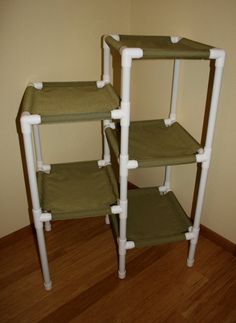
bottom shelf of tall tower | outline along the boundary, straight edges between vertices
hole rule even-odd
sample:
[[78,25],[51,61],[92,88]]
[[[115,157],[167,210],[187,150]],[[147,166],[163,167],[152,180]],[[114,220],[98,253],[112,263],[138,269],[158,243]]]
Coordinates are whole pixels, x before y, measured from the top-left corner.
[[[185,232],[186,234],[192,225],[192,222],[183,209],[172,191],[170,191],[164,195],[160,193],[158,187],[150,187],[146,188],[133,189],[128,191],[128,207],[127,230],[127,241],[133,241],[136,247],[142,247],[151,246],[173,242],[184,240],[186,240]],[[118,238],[119,235],[119,215],[113,213],[110,217],[110,223]]]

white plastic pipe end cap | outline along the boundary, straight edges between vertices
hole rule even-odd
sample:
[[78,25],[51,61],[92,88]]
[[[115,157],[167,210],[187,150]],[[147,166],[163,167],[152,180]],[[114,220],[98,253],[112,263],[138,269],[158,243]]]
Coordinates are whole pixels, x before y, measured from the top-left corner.
[[46,232],[50,232],[52,230],[51,223],[52,222],[49,221],[45,222],[45,230]]
[[43,88],[43,83],[41,82],[34,82],[32,83],[34,87],[34,88],[38,90],[42,90]]
[[47,283],[44,282],[44,284],[45,290],[50,291],[52,288],[52,282],[51,281]]
[[116,109],[111,111],[111,115],[112,119],[121,119],[124,115],[123,111],[120,109]]
[[173,43],[177,43],[183,38],[179,36],[171,36],[170,39],[171,37],[171,42]]
[[127,271],[123,272],[118,271],[118,275],[119,279],[124,279],[126,276],[126,272]]
[[105,82],[103,81],[98,81],[96,82],[97,88],[103,88],[105,86]]
[[108,213],[105,217],[105,222],[108,226],[110,223],[110,221]]
[[193,267],[194,261],[194,259],[187,259],[187,265],[189,268]]

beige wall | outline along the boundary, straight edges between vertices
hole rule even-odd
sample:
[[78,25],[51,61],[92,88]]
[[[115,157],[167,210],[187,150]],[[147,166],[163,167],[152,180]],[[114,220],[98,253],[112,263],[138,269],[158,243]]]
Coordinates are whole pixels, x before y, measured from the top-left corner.
[[[16,129],[15,120],[25,87],[30,80],[58,81],[77,80],[95,80],[100,79],[101,71],[101,35],[108,33],[129,32],[130,18],[129,1],[123,0],[101,0],[97,1],[91,0],[0,0],[0,77],[1,141],[0,226],[0,237],[29,224],[29,217],[18,137]],[[92,158],[100,158],[100,123],[92,123],[88,124],[82,123],[78,128],[76,124],[46,127],[42,133],[45,144],[46,160],[50,162]],[[80,139],[80,145],[76,145]],[[122,14],[122,24],[120,19]]]
[[[146,1],[138,0],[132,2],[131,17],[131,33],[138,34],[180,35],[226,49],[227,59],[226,63],[217,121],[212,160],[207,187],[202,223],[211,229],[235,243],[236,239],[236,191],[235,187],[236,173],[236,152],[234,148],[236,137],[235,123],[236,113],[235,105],[236,99],[236,45],[235,41],[236,27],[235,21],[236,5],[235,0],[200,0],[196,1],[186,0],[175,1],[171,0],[150,0]],[[134,69],[134,97],[133,116],[138,119],[145,118],[159,117],[169,110],[169,98],[171,70],[172,67],[169,62],[138,62]],[[179,113],[178,118],[194,135],[200,138],[200,130],[206,93],[205,89],[207,84],[208,62],[184,62],[181,71],[181,83],[178,104]],[[195,166],[179,166],[174,168],[173,185],[178,197],[187,211],[191,210],[192,189],[195,176]],[[142,170],[137,175],[132,173],[131,177],[138,185],[152,185],[161,181],[160,170],[151,169],[147,172]]]
[[[0,5],[0,67],[1,137],[0,237],[29,224],[29,218],[18,138],[16,130],[15,121],[22,95],[26,85],[31,80],[97,80],[101,73],[101,60],[100,37],[106,33],[132,33],[168,35],[181,35],[227,49],[227,57],[214,144],[213,158],[211,166],[203,215],[203,224],[232,241],[236,242],[236,221],[235,214],[236,204],[234,184],[235,176],[236,152],[232,149],[236,135],[234,125],[235,115],[236,71],[235,60],[236,46],[234,41],[236,29],[235,20],[236,4],[234,0],[164,1],[156,0],[102,0],[98,1],[88,0],[20,0],[1,0]],[[165,116],[169,108],[169,98],[171,82],[170,75],[173,66],[169,61],[153,62],[135,62],[133,82],[134,103],[131,116],[135,119]],[[96,123],[82,123],[78,128],[76,124],[44,127],[42,133],[45,144],[46,161],[50,162],[92,158],[100,158],[100,125]],[[199,125],[202,119],[207,81],[208,64],[204,62],[188,62],[183,64],[181,71],[181,85],[179,99],[179,119],[195,136],[200,137]],[[173,181],[176,193],[188,212],[191,208],[191,201],[195,170],[195,166],[179,166],[174,169]],[[161,182],[163,169],[149,169],[144,171],[132,172],[130,178],[139,185],[152,185]]]

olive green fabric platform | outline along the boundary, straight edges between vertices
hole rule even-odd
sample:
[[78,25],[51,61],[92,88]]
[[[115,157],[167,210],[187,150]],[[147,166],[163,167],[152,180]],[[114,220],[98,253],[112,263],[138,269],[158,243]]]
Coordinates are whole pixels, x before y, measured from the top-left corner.
[[[183,164],[192,163],[196,162],[196,154],[200,146],[198,142],[179,124],[176,122],[171,126],[167,127],[164,122],[164,120],[153,120],[149,121],[141,121],[131,122],[129,136],[129,160],[137,160],[139,167],[146,167],[161,166]],[[107,128],[106,133],[110,147],[114,152],[117,158],[119,157],[120,137],[120,131],[118,124],[116,129]]]
[[50,175],[42,172],[38,172],[38,184],[42,210],[45,211],[51,212],[53,220],[58,220],[78,218],[105,215],[110,213],[110,206],[117,201],[118,192],[116,188],[116,183],[111,166],[107,166],[99,169],[96,161],[90,161],[86,162],[81,162],[62,164],[56,164],[52,165]]
[[32,114],[40,115],[42,123],[51,123],[87,120],[99,120],[111,118],[111,110],[116,109],[119,105],[119,99],[110,84],[105,85],[103,88],[97,88],[96,82],[53,82],[49,83],[43,83],[43,89],[36,89],[32,86],[28,86],[25,91],[21,106],[22,106],[22,111],[26,111]]
[[[141,247],[157,245],[167,243],[184,240],[186,239],[184,233],[188,232],[188,228],[192,225],[191,222],[177,200],[172,191],[164,195],[160,195],[158,188],[146,188],[136,189],[128,191],[128,207],[127,230],[127,241],[134,241],[136,247]],[[117,236],[119,236],[119,215],[110,215],[111,224]]]
[[124,47],[133,48],[139,48],[143,49],[143,59],[209,59],[211,46],[206,45],[198,42],[183,38],[177,43],[172,43],[169,36],[143,36],[123,35],[119,35],[120,39],[119,42],[112,37],[108,35],[105,39],[106,43],[113,49],[117,51]]

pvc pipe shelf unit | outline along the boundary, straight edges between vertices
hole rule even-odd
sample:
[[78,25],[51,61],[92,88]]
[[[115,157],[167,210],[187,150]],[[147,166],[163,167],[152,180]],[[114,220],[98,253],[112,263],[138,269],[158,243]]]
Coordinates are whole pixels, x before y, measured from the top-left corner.
[[23,136],[28,175],[33,209],[32,210],[38,243],[45,289],[50,290],[52,286],[48,265],[47,254],[43,229],[50,231],[51,227],[50,220],[76,219],[84,217],[100,216],[110,212],[111,207],[117,200],[118,192],[112,168],[107,161],[87,161],[62,164],[47,165],[43,162],[39,125],[66,122],[77,122],[87,120],[103,120],[111,117],[111,111],[119,107],[119,99],[110,84],[104,85],[101,89],[96,82],[56,82],[47,83],[38,82],[30,84],[26,89],[21,104],[21,128]]
[[[104,80],[108,78],[109,72],[109,54],[116,52],[121,55],[121,98],[120,111],[114,111],[111,116],[117,121],[106,127],[105,131],[108,144],[118,161],[119,165],[120,182],[119,203],[110,217],[111,223],[118,239],[119,261],[118,276],[123,279],[126,275],[125,262],[126,250],[130,248],[177,241],[181,239],[190,240],[190,246],[187,261],[187,265],[191,267],[194,262],[195,252],[199,234],[200,222],[205,192],[208,170],[210,164],[213,136],[225,56],[225,51],[181,37],[157,36],[109,35],[104,37],[103,47],[104,51]],[[215,60],[215,70],[206,140],[203,148],[177,121],[177,99],[181,59],[206,60]],[[163,120],[157,120],[130,122],[130,111],[131,107],[130,92],[130,84],[132,65],[133,60],[141,60],[144,59],[174,59],[171,101],[169,116]],[[187,164],[190,163],[201,163],[202,169],[194,219],[192,223],[180,205],[171,189],[171,165]],[[153,167],[155,166],[165,166],[165,176],[163,185],[158,188],[143,188],[127,192],[128,171],[140,167]]]
[[[180,37],[154,36],[110,35],[103,38],[103,75],[101,81],[81,82],[38,82],[30,84],[26,89],[21,106],[22,111],[21,123],[32,203],[32,210],[37,237],[45,289],[50,290],[52,285],[49,271],[43,226],[48,232],[51,228],[50,221],[96,216],[109,214],[110,223],[118,238],[119,269],[118,274],[121,279],[126,276],[125,263],[126,249],[154,245],[182,240],[190,240],[190,247],[187,262],[188,266],[192,266],[199,233],[200,220],[210,159],[218,101],[225,55],[224,51],[216,48]],[[215,72],[206,142],[203,148],[176,120],[178,84],[181,59],[215,59]],[[166,119],[134,122],[130,122],[130,84],[132,61],[140,59],[164,59],[174,59],[174,66],[170,114]],[[101,120],[103,124],[104,155],[102,160],[50,165],[44,164],[40,138],[39,125],[66,122],[79,122],[85,120]],[[194,221],[192,223],[171,190],[171,165],[183,164],[202,163],[202,171]],[[127,187],[129,170],[141,167],[166,166],[164,184],[157,188],[144,188],[128,191]],[[121,99],[115,92],[111,84],[110,71],[110,58],[115,50],[121,55],[122,74],[121,79]],[[115,166],[118,161],[118,176],[115,176]],[[115,155],[115,162],[111,159],[111,155]]]

